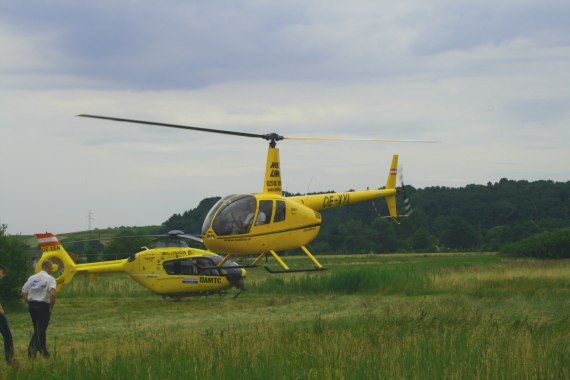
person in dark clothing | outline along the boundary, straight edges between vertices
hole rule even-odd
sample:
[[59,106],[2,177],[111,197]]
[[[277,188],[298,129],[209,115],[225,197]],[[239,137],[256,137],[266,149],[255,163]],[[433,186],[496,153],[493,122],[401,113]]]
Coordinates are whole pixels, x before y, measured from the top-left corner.
[[[0,303],[0,333],[2,334],[4,342],[4,346],[5,358],[8,364],[12,364],[14,352],[13,339],[4,311]],[[6,274],[6,268],[0,264],[0,280],[3,279]]]

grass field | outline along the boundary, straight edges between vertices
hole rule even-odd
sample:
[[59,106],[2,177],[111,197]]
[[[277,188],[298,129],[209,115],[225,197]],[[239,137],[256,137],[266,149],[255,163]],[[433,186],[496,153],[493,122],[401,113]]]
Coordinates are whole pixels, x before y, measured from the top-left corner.
[[79,277],[60,294],[48,333],[48,341],[52,359],[28,361],[25,355],[28,340],[31,335],[31,323],[25,308],[7,310],[16,346],[17,365],[10,368],[0,363],[0,377],[12,379],[131,379],[211,379],[381,379],[566,379],[570,378],[570,261],[541,261],[504,259],[491,254],[457,254],[453,255],[382,255],[318,256],[329,271],[310,274],[270,275],[260,268],[248,271],[247,290],[234,299],[235,290],[224,297],[188,298],[178,301],[165,301],[136,284],[125,275],[100,276],[94,283]]

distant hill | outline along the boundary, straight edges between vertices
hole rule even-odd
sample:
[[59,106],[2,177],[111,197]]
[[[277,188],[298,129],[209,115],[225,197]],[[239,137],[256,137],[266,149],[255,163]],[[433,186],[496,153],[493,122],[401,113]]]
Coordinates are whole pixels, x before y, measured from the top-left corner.
[[[431,187],[421,189],[405,186],[413,207],[413,213],[408,217],[400,218],[399,224],[386,217],[388,213],[383,199],[323,211],[323,221],[320,234],[310,245],[315,252],[324,253],[408,252],[461,251],[497,251],[505,244],[515,242],[536,233],[570,227],[570,182],[536,181],[532,182],[502,179],[498,182],[481,185],[469,185],[461,188]],[[172,216],[160,225],[140,227],[122,227],[70,233],[58,235],[62,241],[73,241],[129,234],[144,235],[164,233],[176,229],[192,234],[200,234],[203,221],[210,208],[221,198],[211,197],[202,200],[197,207]],[[34,236],[21,236],[31,247],[37,247]],[[92,250],[103,250],[105,245],[99,247],[93,246]],[[402,199],[398,199],[399,208],[403,204]]]

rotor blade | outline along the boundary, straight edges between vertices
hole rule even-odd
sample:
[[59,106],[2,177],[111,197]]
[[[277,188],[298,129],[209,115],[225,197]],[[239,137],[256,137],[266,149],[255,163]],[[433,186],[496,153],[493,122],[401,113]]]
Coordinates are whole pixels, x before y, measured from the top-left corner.
[[201,237],[192,235],[182,234],[184,235],[178,235],[178,237],[184,238],[198,242],[203,243],[203,239]]
[[248,137],[268,139],[268,135],[257,134],[247,133],[232,131],[213,129],[180,125],[174,124],[162,123],[139,120],[119,118],[85,114],[80,114],[79,117],[83,117],[99,119],[123,122],[135,123],[174,128],[206,132]]
[[76,240],[66,240],[63,236],[61,239],[62,242],[68,244],[73,243],[92,242],[94,241],[111,240],[129,239],[136,238],[145,237],[149,237],[158,236],[156,235],[127,235],[129,236],[124,236],[104,237],[92,238],[88,239]]
[[182,233],[180,234],[174,234],[176,235],[169,234],[149,235],[145,235],[143,236],[156,237],[156,241],[160,240],[162,238],[179,238],[192,240],[201,243],[203,243],[203,239],[202,239],[201,235],[190,235]]
[[190,130],[214,133],[245,137],[260,138],[269,141],[278,141],[286,139],[291,140],[322,141],[362,141],[385,142],[409,142],[432,143],[436,143],[439,141],[431,140],[407,140],[387,138],[362,138],[358,139],[342,138],[313,137],[293,136],[285,137],[276,133],[258,134],[224,130],[206,128],[189,126],[175,124],[163,123],[147,121],[131,119],[119,118],[86,114],[80,114],[76,116],[82,117],[107,120],[142,124],[166,127]]
[[387,138],[336,138],[332,137],[330,138],[312,137],[290,136],[285,136],[284,139],[291,140],[319,141],[358,141],[381,142],[408,142],[431,143],[437,143],[440,141],[432,140],[410,140]]
[[[129,239],[138,238],[157,238],[156,240],[163,238],[171,237],[173,235],[165,234],[151,234],[147,235],[128,235],[124,236],[104,237],[95,238],[78,240],[69,240],[69,241],[64,238],[61,239],[61,241],[68,244],[73,243],[91,242],[93,241],[112,240]],[[202,243],[204,243],[200,235],[177,234],[173,237],[183,238],[196,241]]]

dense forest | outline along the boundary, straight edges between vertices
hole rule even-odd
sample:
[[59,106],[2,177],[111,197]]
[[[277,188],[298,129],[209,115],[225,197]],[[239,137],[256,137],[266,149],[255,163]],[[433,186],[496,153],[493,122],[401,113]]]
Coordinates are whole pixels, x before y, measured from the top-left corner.
[[[405,188],[414,209],[410,216],[401,218],[396,222],[389,218],[383,199],[322,211],[323,221],[320,234],[310,245],[311,249],[320,253],[418,252],[459,251],[496,251],[506,244],[518,241],[537,233],[570,227],[570,182],[537,181],[533,182],[502,179],[498,182],[485,185],[470,185],[461,188],[433,187],[418,189],[409,186]],[[219,198],[205,198],[197,208],[173,215],[162,226],[163,231],[179,229],[189,233],[199,233],[205,216],[210,208]],[[399,207],[403,206],[402,199],[398,199]]]

